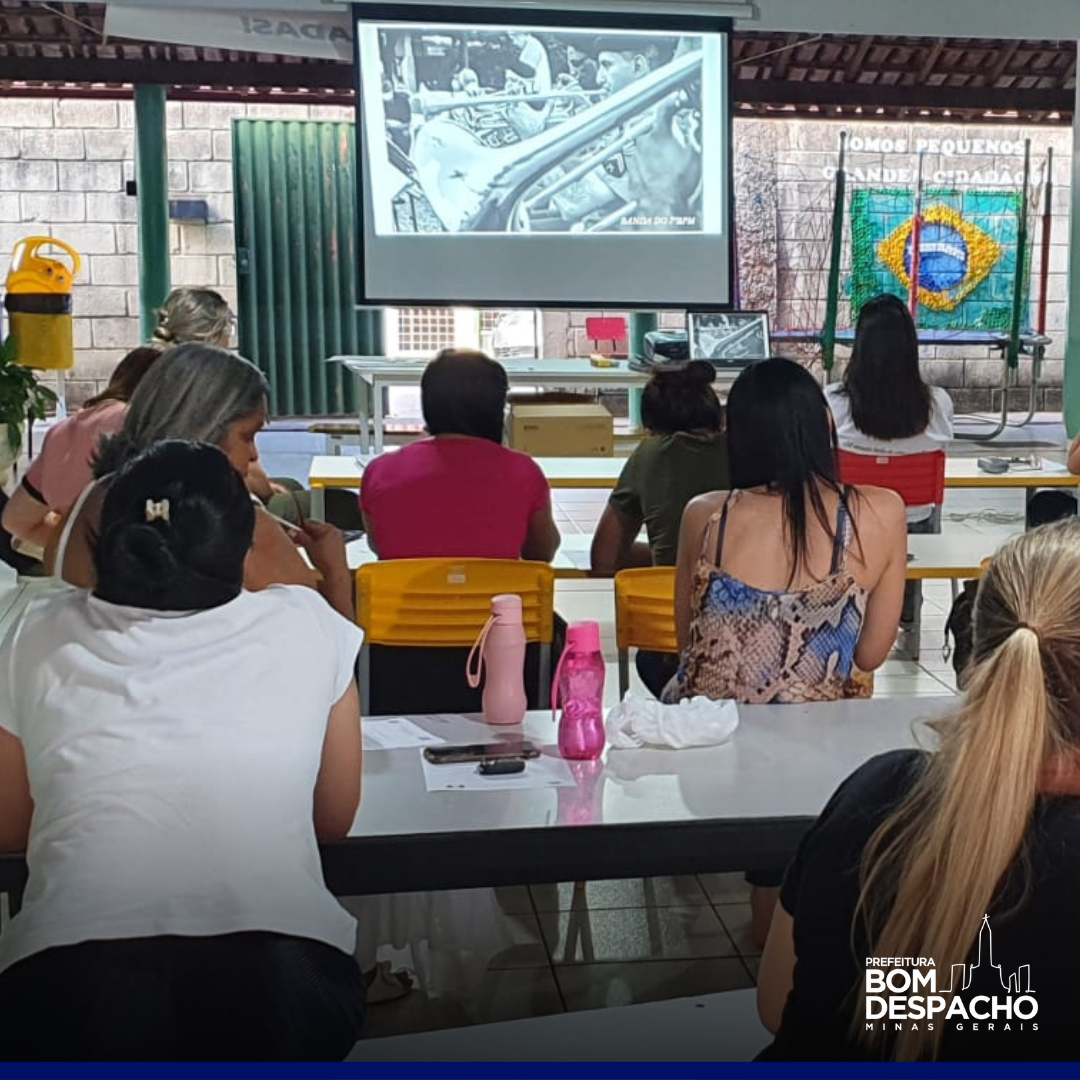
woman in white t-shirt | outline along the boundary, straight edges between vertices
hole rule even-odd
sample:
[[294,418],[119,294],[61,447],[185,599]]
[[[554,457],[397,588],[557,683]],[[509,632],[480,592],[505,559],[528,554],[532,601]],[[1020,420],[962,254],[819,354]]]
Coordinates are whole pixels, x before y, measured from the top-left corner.
[[256,514],[241,475],[218,448],[203,444],[164,441],[123,467],[105,494],[94,548],[95,590],[62,590],[34,602],[0,647],[0,851],[26,851],[29,875],[23,907],[0,934],[0,1053],[5,1059],[198,1060],[343,1058],[358,1037],[363,1013],[363,979],[353,957],[356,925],[325,887],[316,842],[343,839],[353,823],[359,799],[361,762],[359,700],[353,673],[362,634],[310,588],[279,584],[251,593],[241,587]]
[[[858,318],[852,354],[842,380],[825,388],[825,396],[832,413],[840,449],[856,453],[881,456],[906,455],[946,449],[953,436],[953,404],[945,390],[924,383],[920,372],[917,334],[912,316],[902,301],[892,294],[882,294],[863,305]],[[929,521],[933,506],[907,507],[909,527]],[[909,532],[921,532],[924,528],[909,528]]]
[[[841,382],[825,387],[825,396],[833,416],[839,449],[856,453],[891,457],[946,449],[953,436],[953,403],[945,390],[925,383],[921,377],[916,327],[907,306],[895,295],[882,294],[864,304],[858,317],[852,354]],[[930,532],[933,505],[906,507],[909,534]],[[909,626],[914,622],[921,595],[917,582],[907,583],[900,625]]]

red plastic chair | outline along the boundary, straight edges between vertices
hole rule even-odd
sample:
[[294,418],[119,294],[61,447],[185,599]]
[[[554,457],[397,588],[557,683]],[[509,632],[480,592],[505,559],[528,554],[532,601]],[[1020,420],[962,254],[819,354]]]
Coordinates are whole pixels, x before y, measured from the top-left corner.
[[882,487],[898,492],[906,506],[934,505],[933,532],[940,532],[940,514],[943,501],[946,457],[944,450],[905,455],[885,455],[863,454],[839,450],[837,459],[839,476],[842,483],[853,485],[864,484]]

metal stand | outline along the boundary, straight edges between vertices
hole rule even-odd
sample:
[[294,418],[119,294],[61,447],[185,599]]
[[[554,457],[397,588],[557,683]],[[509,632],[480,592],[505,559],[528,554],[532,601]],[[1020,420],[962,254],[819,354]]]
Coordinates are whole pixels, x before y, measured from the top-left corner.
[[[1017,369],[1010,366],[1006,357],[1008,342],[1004,340],[997,346],[1002,352],[1003,371],[1001,415],[996,427],[990,433],[955,433],[954,438],[980,442],[990,441],[1001,435],[1009,425],[1009,406],[1008,391],[1016,382]],[[1044,335],[1035,335],[1023,340],[1020,352],[1029,354],[1032,359],[1032,370],[1029,392],[1028,412],[1024,419],[1018,422],[1017,426],[1023,426],[1031,422],[1037,409],[1037,393],[1046,348],[1051,340]]]

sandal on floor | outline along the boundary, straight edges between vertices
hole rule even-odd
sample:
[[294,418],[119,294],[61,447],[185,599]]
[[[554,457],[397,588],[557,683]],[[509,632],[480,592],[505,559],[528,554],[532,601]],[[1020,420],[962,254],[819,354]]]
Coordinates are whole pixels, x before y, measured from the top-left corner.
[[367,1005],[374,1005],[398,1000],[408,994],[413,988],[412,979],[406,971],[393,972],[389,961],[379,962],[372,970],[362,973],[367,987]]

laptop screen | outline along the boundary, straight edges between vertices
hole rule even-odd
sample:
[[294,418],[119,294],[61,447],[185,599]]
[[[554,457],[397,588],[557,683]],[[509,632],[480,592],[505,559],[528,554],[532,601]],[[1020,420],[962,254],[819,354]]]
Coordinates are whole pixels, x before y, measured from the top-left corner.
[[689,313],[690,358],[710,361],[719,366],[745,366],[751,362],[768,358],[771,354],[767,311],[751,311],[699,312]]

